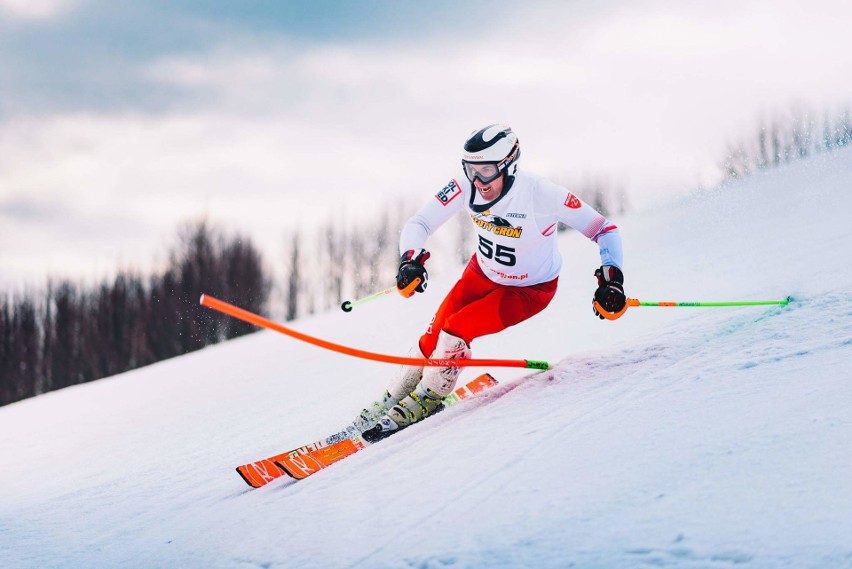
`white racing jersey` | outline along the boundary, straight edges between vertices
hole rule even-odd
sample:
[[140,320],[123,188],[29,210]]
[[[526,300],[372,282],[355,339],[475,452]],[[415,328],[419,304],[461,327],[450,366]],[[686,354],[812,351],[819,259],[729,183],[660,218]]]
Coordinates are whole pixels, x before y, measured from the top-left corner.
[[512,187],[483,211],[483,200],[464,175],[453,179],[418,211],[405,225],[400,235],[400,252],[424,248],[427,237],[458,212],[464,210],[473,222],[478,239],[476,259],[484,274],[495,283],[513,286],[528,286],[550,281],[558,276],[563,262],[556,238],[558,222],[563,222],[599,245],[602,265],[622,266],[621,239],[616,226],[608,221],[605,217],[566,189],[546,179],[526,173],[517,169]]

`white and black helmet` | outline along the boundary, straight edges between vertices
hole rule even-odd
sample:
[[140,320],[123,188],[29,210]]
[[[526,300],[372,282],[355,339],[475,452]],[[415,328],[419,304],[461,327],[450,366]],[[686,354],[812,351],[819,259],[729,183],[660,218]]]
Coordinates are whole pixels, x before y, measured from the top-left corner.
[[[503,174],[510,175],[510,167],[517,162],[520,155],[519,139],[508,125],[494,124],[473,132],[465,142],[462,163],[467,178],[473,183],[474,178],[479,178],[482,183],[488,183]],[[485,164],[494,165],[493,174],[489,175],[484,175],[481,168],[474,168],[470,165],[482,165]]]

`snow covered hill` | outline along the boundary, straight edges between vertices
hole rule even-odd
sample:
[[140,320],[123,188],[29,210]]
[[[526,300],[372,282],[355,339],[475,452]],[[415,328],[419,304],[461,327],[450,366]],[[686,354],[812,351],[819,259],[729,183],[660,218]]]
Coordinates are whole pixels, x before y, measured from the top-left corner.
[[[575,233],[562,237],[566,265],[555,302],[543,314],[498,336],[476,341],[474,356],[558,360],[557,370],[537,374],[501,369],[490,370],[504,384],[298,483],[281,480],[259,490],[248,489],[233,467],[302,444],[339,427],[383,388],[394,367],[336,355],[267,331],[129,373],[0,408],[0,564],[4,567],[402,567],[852,567],[852,229],[852,154],[848,151],[810,159],[618,220],[625,241],[627,294],[641,299],[695,301],[795,297],[790,306],[762,308],[633,308],[617,323],[598,321],[589,309],[597,249]],[[391,297],[348,313],[335,312],[292,323],[295,329],[365,349],[404,355],[457,275],[437,273],[428,293],[408,301]]]

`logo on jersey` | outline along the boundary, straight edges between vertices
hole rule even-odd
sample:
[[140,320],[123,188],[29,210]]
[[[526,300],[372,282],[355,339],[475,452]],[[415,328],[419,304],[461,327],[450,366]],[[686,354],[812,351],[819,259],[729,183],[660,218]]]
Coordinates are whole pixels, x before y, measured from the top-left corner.
[[436,198],[445,206],[449,204],[452,200],[461,195],[462,191],[460,187],[455,180],[451,180],[445,187],[436,194]]
[[582,204],[578,198],[571,193],[569,193],[564,204],[566,207],[573,209],[577,209],[581,208]]
[[520,238],[523,230],[523,227],[514,227],[507,220],[495,215],[490,215],[486,211],[484,214],[472,215],[471,218],[478,227],[495,235],[513,238]]
[[520,275],[515,275],[507,274],[497,270],[489,268],[490,271],[500,278],[506,280],[515,280],[519,281],[524,280],[529,278],[529,273],[525,273]]
[[506,217],[515,218],[525,219],[526,218],[526,214],[522,213],[508,213],[507,212]]

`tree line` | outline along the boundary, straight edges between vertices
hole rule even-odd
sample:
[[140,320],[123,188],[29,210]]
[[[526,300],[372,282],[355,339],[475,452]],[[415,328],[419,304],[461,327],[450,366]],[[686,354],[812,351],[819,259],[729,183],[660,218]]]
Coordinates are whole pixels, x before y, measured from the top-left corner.
[[801,108],[795,108],[789,113],[776,115],[770,119],[762,118],[754,132],[739,141],[729,143],[719,166],[726,178],[739,178],[757,171],[777,166],[815,154],[830,152],[852,144],[852,118],[848,107],[836,113],[825,112],[820,115]]
[[198,300],[203,292],[259,313],[265,310],[271,286],[264,273],[261,255],[249,240],[239,237],[226,237],[223,232],[202,221],[184,228],[164,270],[147,278],[131,272],[122,272],[109,281],[94,287],[85,287],[66,280],[49,283],[44,292],[0,297],[0,406],[47,392],[117,374],[251,332],[255,329],[250,325],[200,307]]

